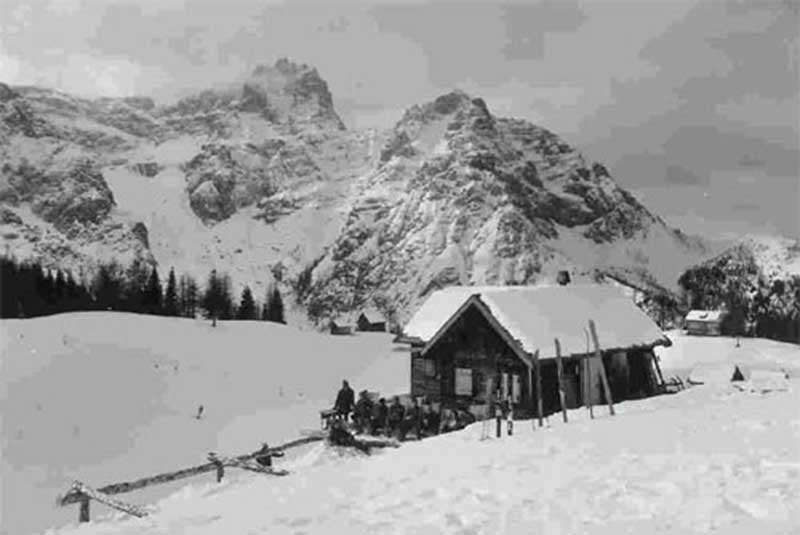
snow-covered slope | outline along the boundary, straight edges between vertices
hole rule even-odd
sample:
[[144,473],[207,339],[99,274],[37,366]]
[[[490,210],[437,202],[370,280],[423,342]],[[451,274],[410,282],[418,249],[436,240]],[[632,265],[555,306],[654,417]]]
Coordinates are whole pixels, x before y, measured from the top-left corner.
[[[0,414],[2,418],[2,535],[26,534],[76,519],[74,508],[55,508],[55,495],[66,490],[74,477],[99,486],[203,463],[208,451],[239,453],[255,450],[264,439],[272,443],[297,437],[299,429],[319,427],[319,409],[330,407],[343,378],[348,378],[355,389],[379,390],[385,394],[408,392],[409,363],[406,351],[395,351],[389,334],[372,333],[349,337],[332,337],[265,322],[222,322],[214,329],[206,322],[119,313],[76,313],[26,320],[0,321]],[[134,501],[154,502],[186,482],[146,490],[131,497]],[[193,419],[201,403],[205,407],[203,420]]]
[[[706,533],[782,535],[795,532],[800,518],[800,415],[796,407],[800,406],[799,355],[787,345],[761,340],[748,340],[754,353],[771,357],[751,365],[788,368],[792,377],[782,390],[756,393],[729,384],[694,387],[679,394],[617,404],[617,415],[612,418],[604,407],[596,407],[593,421],[583,409],[569,411],[569,423],[563,424],[558,414],[550,418],[545,427],[532,429],[530,422],[516,422],[514,436],[481,441],[481,423],[463,431],[415,442],[369,457],[347,454],[319,445],[299,458],[280,462],[293,472],[286,478],[267,478],[254,474],[220,483],[196,481],[149,508],[151,515],[141,520],[115,514],[87,525],[56,530],[61,535],[216,534],[220,533],[321,534],[479,533],[516,534],[543,533],[609,535],[623,533]],[[703,351],[714,351],[713,360],[738,360],[730,341],[677,336],[676,350],[662,356],[665,366],[684,366],[691,355],[708,361]]]

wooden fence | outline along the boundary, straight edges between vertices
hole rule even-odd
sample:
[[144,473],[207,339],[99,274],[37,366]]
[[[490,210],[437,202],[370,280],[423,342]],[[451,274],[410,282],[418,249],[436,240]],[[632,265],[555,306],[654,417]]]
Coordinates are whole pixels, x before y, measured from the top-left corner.
[[179,470],[143,478],[133,481],[111,484],[97,489],[78,481],[74,482],[70,489],[58,499],[59,506],[66,506],[72,504],[80,504],[79,513],[79,522],[86,522],[90,520],[89,504],[92,499],[118,510],[139,517],[146,516],[147,512],[139,506],[128,504],[110,497],[112,495],[129,492],[146,487],[166,483],[212,471],[216,473],[217,481],[221,481],[224,475],[224,466],[237,466],[242,463],[253,460],[258,456],[281,453],[286,450],[325,439],[323,435],[314,435],[294,440],[274,448],[270,448],[268,452],[260,452],[240,455],[227,462],[216,459],[203,464]]

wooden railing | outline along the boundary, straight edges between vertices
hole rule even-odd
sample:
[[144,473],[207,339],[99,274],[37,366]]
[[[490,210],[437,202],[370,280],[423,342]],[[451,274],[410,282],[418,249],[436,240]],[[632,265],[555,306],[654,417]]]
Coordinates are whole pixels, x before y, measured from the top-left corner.
[[[171,472],[143,478],[133,481],[112,484],[96,489],[78,481],[74,482],[70,489],[58,499],[58,504],[62,506],[73,504],[80,504],[79,515],[79,522],[86,522],[90,521],[89,502],[93,499],[120,511],[139,517],[146,516],[147,512],[142,507],[124,503],[109,496],[128,492],[154,485],[162,484],[212,471],[216,472],[217,481],[221,481],[224,475],[224,464],[219,460],[214,460],[203,464]],[[261,452],[239,455],[233,459],[238,462],[244,462],[252,460],[259,456],[281,453],[288,449],[323,440],[325,435],[315,435],[300,438],[270,449],[266,452]]]

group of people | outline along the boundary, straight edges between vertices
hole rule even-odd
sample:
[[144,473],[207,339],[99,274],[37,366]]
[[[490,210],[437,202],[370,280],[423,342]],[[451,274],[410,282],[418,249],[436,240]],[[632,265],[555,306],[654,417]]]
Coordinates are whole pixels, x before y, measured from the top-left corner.
[[441,419],[439,414],[426,399],[421,405],[418,399],[413,399],[411,407],[407,407],[400,402],[400,398],[396,396],[392,399],[392,403],[388,404],[385,398],[380,398],[376,403],[371,399],[366,391],[361,391],[357,402],[353,391],[345,379],[337,396],[334,410],[338,418],[347,422],[352,413],[352,421],[355,432],[359,434],[367,433],[373,435],[382,434],[404,440],[409,433],[413,433],[416,438],[438,434],[441,430]]

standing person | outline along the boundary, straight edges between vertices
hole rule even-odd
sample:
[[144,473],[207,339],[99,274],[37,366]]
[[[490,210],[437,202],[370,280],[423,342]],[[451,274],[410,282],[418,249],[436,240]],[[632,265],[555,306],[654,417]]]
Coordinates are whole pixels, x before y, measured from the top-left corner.
[[353,419],[355,426],[356,433],[362,433],[366,431],[369,425],[373,407],[373,403],[366,390],[360,392],[358,402],[356,402],[353,414]]
[[499,389],[495,392],[494,414],[496,422],[496,437],[499,438],[502,436],[502,425],[501,423],[503,415],[503,401]]
[[338,392],[334,408],[337,416],[347,422],[349,414],[353,410],[355,399],[354,393],[347,380],[342,380],[342,387]]
[[504,409],[507,425],[507,436],[513,436],[513,400],[511,395],[509,394],[505,400]]
[[[429,436],[434,434],[433,429],[433,411],[429,400],[425,400],[423,403],[421,413],[421,431],[425,436]],[[438,429],[438,422],[437,427]]]
[[375,435],[379,429],[385,434],[388,434],[388,408],[385,398],[380,398],[379,403],[374,406],[373,409],[370,433]]
[[413,429],[416,437],[419,441],[420,437],[420,433],[422,414],[421,408],[417,398],[413,398],[412,406],[407,411],[403,423],[401,431],[401,440],[404,440],[408,431]]
[[389,434],[393,435],[397,432],[399,432],[404,420],[405,414],[405,407],[400,403],[398,395],[393,398],[393,404],[389,407],[388,414],[388,420]]

